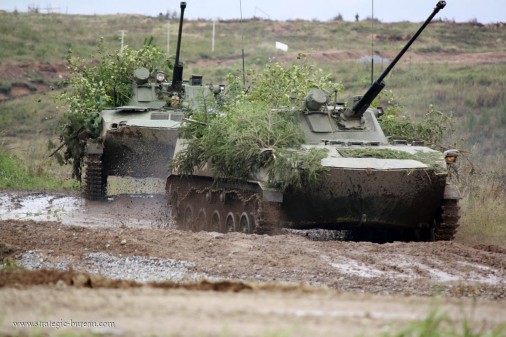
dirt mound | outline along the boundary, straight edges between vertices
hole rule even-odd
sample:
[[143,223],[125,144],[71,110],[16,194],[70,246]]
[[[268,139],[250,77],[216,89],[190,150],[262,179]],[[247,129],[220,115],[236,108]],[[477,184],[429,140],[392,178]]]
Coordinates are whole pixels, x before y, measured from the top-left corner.
[[44,270],[22,270],[10,271],[0,270],[0,287],[24,287],[44,285],[54,285],[58,287],[68,286],[97,288],[99,287],[112,288],[138,287],[142,285],[135,282],[120,280],[110,280],[97,275],[91,275],[71,270],[72,271]]
[[475,249],[482,250],[488,252],[504,254],[506,254],[506,249],[496,245],[478,245],[474,246]]
[[295,292],[303,292],[305,293],[327,291],[326,288],[317,288],[301,285],[277,283],[254,283],[237,280],[210,281],[204,280],[197,282],[186,282],[182,283],[170,282],[157,282],[141,283],[133,281],[109,279],[99,275],[80,272],[73,270],[68,271],[48,270],[18,270],[12,271],[0,270],[0,288],[5,287],[24,288],[34,286],[54,286],[58,288],[70,287],[85,288],[100,288],[123,289],[130,288],[149,287],[161,289],[181,289],[193,291],[238,292],[248,291]]
[[15,63],[0,63],[0,80],[10,85],[5,85],[0,88],[0,102],[19,97],[36,93],[43,93],[49,91],[54,83],[59,82],[68,77],[68,70],[64,62],[57,62],[53,63],[34,61],[35,62]]
[[[506,51],[492,51],[490,52],[464,53],[424,53],[408,52],[405,57],[406,62],[425,63],[448,63],[471,64],[494,64],[504,62],[506,55]],[[333,50],[315,51],[308,53],[309,59],[313,61],[338,62],[356,62],[363,57],[370,57],[370,50],[343,50],[331,49]],[[232,65],[241,61],[240,56],[232,58],[216,60],[204,59],[189,63],[196,67],[211,67],[219,65]],[[274,59],[278,61],[290,62],[295,60],[299,54],[289,52],[274,56]],[[398,51],[385,51],[382,57],[392,60],[396,55]]]
[[0,262],[4,261],[16,251],[16,247],[12,246],[13,245],[5,244],[0,242]]

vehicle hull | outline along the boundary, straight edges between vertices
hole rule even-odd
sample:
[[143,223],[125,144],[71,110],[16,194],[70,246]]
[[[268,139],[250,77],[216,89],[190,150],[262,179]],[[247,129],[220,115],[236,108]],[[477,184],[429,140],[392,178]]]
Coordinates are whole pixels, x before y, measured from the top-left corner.
[[439,174],[427,169],[407,169],[385,170],[331,168],[324,179],[322,184],[310,190],[296,190],[288,189],[283,196],[283,201],[280,205],[286,227],[297,229],[322,228],[331,229],[351,229],[363,227],[394,228],[418,228],[431,225],[439,212],[443,198],[446,182],[446,174]]
[[178,134],[178,128],[156,128],[137,126],[124,126],[116,130],[109,130],[105,135],[103,159],[104,170],[108,176],[128,176],[138,178],[145,178],[149,177],[164,178],[168,176],[170,162],[173,157]]

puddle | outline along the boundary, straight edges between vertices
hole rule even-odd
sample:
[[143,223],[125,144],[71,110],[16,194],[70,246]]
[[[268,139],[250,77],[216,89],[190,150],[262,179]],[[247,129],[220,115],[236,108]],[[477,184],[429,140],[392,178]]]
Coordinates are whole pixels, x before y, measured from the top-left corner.
[[66,213],[75,211],[81,208],[83,203],[80,198],[68,196],[41,194],[42,193],[28,194],[19,193],[19,195],[10,193],[8,194],[0,195],[0,220],[7,220],[11,219],[22,220],[49,221],[59,221]]
[[22,220],[45,221],[56,221],[68,225],[95,227],[100,226],[113,227],[122,226],[137,227],[166,228],[172,225],[170,213],[164,194],[123,194],[109,197],[106,201],[89,201],[84,199],[79,195],[67,195],[55,193],[23,192],[4,191],[0,193],[0,220]]

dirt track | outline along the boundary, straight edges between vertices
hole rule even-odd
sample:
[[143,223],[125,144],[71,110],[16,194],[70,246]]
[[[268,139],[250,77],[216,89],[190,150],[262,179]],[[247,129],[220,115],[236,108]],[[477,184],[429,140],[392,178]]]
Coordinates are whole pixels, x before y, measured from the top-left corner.
[[[471,310],[473,297],[477,300],[473,323],[493,327],[506,322],[506,251],[499,247],[470,247],[454,242],[377,244],[365,242],[313,241],[299,234],[269,236],[178,231],[171,224],[169,214],[161,212],[164,208],[163,198],[149,199],[125,196],[109,200],[106,204],[84,203],[76,196],[11,192],[0,193],[0,259],[15,260],[17,264],[33,270],[49,268],[54,271],[19,271],[0,274],[0,305],[4,329],[12,333],[20,330],[11,326],[12,321],[52,320],[57,321],[68,319],[117,322],[115,330],[98,330],[102,333],[126,335],[150,335],[217,336],[230,335],[259,336],[275,332],[290,336],[325,336],[332,335],[352,336],[361,332],[372,336],[392,326],[402,326],[411,320],[426,317],[437,294],[443,309],[458,321],[464,318],[458,310]],[[26,200],[33,195],[46,198],[48,204],[26,218],[50,214],[50,220],[9,220],[7,214],[26,207]],[[57,203],[67,197],[74,206],[66,208]],[[50,211],[50,205],[61,207],[59,212]],[[49,334],[57,335],[58,329],[48,329]],[[146,286],[147,282],[155,282],[155,286]],[[223,291],[194,291],[210,289]],[[129,280],[120,282],[108,279]]]

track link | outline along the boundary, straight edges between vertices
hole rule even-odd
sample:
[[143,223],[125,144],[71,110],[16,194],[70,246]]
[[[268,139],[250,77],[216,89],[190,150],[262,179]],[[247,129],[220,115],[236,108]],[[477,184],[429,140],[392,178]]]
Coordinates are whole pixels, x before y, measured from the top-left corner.
[[441,210],[441,214],[439,219],[437,219],[436,224],[434,230],[434,239],[437,241],[448,241],[454,239],[459,224],[460,214],[459,216],[460,207],[458,204],[459,199],[444,199],[442,203]]
[[103,171],[102,154],[87,154],[85,160],[85,178],[84,197],[89,200],[102,200],[106,198],[107,194],[107,178]]

